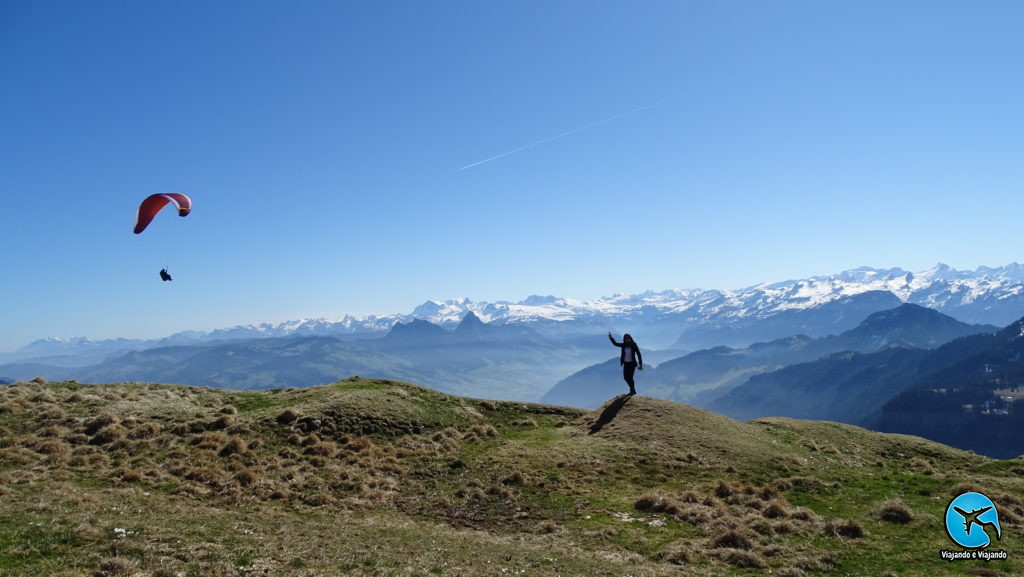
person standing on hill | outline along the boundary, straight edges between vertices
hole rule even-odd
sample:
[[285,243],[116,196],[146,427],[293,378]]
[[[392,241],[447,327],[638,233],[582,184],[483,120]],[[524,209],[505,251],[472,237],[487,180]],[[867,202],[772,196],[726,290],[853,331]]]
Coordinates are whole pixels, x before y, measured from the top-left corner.
[[630,334],[624,334],[622,343],[617,342],[609,331],[608,337],[612,344],[620,348],[620,364],[623,368],[623,378],[629,386],[629,395],[636,395],[634,379],[634,374],[636,369],[643,370],[642,357],[638,346]]

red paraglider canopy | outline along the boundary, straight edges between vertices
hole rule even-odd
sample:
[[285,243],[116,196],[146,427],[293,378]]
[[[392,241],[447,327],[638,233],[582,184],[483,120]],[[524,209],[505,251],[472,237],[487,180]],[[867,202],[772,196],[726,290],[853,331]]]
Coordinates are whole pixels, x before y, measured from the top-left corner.
[[154,194],[146,198],[140,205],[137,213],[137,217],[134,229],[135,234],[141,233],[149,224],[160,210],[169,203],[173,203],[178,210],[179,216],[184,217],[190,213],[191,209],[191,201],[188,196],[178,193],[168,193],[166,194]]

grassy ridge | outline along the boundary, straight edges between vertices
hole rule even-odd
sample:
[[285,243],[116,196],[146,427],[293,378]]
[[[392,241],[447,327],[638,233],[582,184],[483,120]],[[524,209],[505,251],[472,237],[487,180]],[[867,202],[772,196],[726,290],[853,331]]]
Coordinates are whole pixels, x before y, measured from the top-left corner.
[[[403,382],[355,379],[320,387],[249,392],[134,383],[93,386],[72,383],[28,382],[0,388],[0,575],[116,576],[283,575],[764,575],[1020,575],[1024,570],[1024,462],[992,460],[912,437],[879,434],[835,423],[770,418],[741,423],[688,406],[642,397],[619,397],[596,411],[452,397]],[[1004,538],[991,547],[1008,551],[1009,561],[949,563],[938,558],[940,549],[953,549],[941,521],[950,498],[965,490],[982,490],[999,505]]]

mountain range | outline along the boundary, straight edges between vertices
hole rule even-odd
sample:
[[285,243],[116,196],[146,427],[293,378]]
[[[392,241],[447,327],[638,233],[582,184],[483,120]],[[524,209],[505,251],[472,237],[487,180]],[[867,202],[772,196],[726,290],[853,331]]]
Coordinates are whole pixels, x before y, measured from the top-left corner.
[[912,367],[917,370],[912,384],[890,398],[864,423],[877,430],[921,436],[954,446],[1001,458],[1011,458],[1024,453],[1024,411],[1018,401],[1024,398],[1024,318],[995,333],[979,335],[955,340],[929,354]]
[[52,380],[72,379],[90,383],[117,381],[161,382],[233,389],[260,389],[291,386],[304,387],[328,383],[351,376],[399,378],[420,383],[443,392],[497,399],[534,400],[563,376],[604,357],[609,344],[593,338],[590,348],[554,342],[528,326],[485,324],[470,311],[455,327],[448,328],[420,319],[395,324],[385,336],[355,340],[321,336],[290,336],[216,341],[185,345],[162,346],[116,354],[98,363],[79,367],[50,365],[40,362],[20,362],[0,366],[0,375],[20,381],[40,376]]
[[[817,338],[798,335],[738,348],[722,346],[697,351],[669,359],[645,370],[641,377],[641,390],[648,395],[709,408],[740,419],[769,415],[789,415],[754,399],[738,398],[733,405],[715,404],[715,400],[728,394],[755,376],[823,358],[833,354],[853,352],[868,353],[894,348],[912,348],[929,349],[966,335],[995,332],[997,327],[989,325],[971,325],[930,309],[907,303],[893,309],[870,314],[856,327],[838,335]],[[610,396],[621,393],[624,387],[616,358],[584,369],[558,383],[542,397],[542,402],[588,408],[599,406]],[[796,403],[800,401],[789,398],[781,393],[779,403]]]
[[797,418],[802,416],[862,425],[878,431],[916,435],[997,458],[1013,458],[1024,453],[1024,413],[1015,402],[1024,397],[1024,322],[1023,318],[996,332],[987,332],[958,338],[932,350],[902,347],[894,347],[871,353],[845,352],[833,354],[811,362],[792,365],[773,372],[755,376],[707,405],[708,409],[740,419],[769,415]]
[[799,334],[815,337],[837,334],[853,328],[871,313],[894,308],[905,301],[930,308],[968,323],[1004,326],[1019,317],[1024,308],[1024,266],[1012,263],[1005,266],[962,271],[940,264],[926,271],[913,273],[899,268],[881,269],[862,267],[832,275],[765,283],[735,290],[676,289],[590,299],[534,295],[517,302],[475,302],[465,298],[425,302],[408,314],[347,316],[340,319],[304,319],[275,324],[244,325],[210,331],[184,331],[162,339],[150,340],[50,337],[34,341],[14,353],[0,354],[0,362],[35,360],[62,366],[82,366],[125,351],[243,339],[312,336],[353,340],[384,337],[396,324],[422,320],[450,329],[458,325],[470,311],[485,324],[530,326],[543,336],[558,342],[576,343],[608,330],[623,330],[642,337],[647,349],[698,350],[720,345],[744,346]]

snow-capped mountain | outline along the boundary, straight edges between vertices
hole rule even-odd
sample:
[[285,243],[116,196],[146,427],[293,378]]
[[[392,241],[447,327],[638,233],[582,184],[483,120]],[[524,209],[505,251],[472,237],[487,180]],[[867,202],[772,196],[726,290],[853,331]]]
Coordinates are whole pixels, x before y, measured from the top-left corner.
[[486,323],[511,324],[530,324],[543,331],[556,331],[562,336],[575,332],[590,333],[604,328],[642,331],[649,346],[691,349],[719,345],[743,346],[755,342],[799,334],[824,336],[850,330],[868,315],[909,302],[933,309],[968,323],[1002,326],[1024,315],[1024,267],[1015,263],[999,268],[981,267],[974,271],[960,271],[942,264],[916,274],[899,268],[889,269],[857,268],[834,275],[760,284],[736,290],[676,289],[587,300],[536,295],[518,302],[475,302],[465,299],[426,302],[411,315],[446,327],[457,323],[470,311]]
[[[1024,315],[1024,266],[1014,263],[1001,267],[961,271],[942,264],[921,272],[863,267],[832,275],[768,283],[732,290],[674,289],[630,295],[618,294],[593,300],[534,295],[517,302],[484,302],[464,298],[425,302],[408,314],[355,316],[347,315],[340,319],[305,319],[276,324],[244,325],[206,332],[188,331],[155,341],[113,340],[126,349],[218,340],[292,336],[329,336],[353,338],[384,336],[395,324],[423,320],[452,329],[470,312],[485,323],[530,325],[543,333],[561,337],[613,330],[643,330],[648,346],[690,348],[719,344],[740,345],[802,333],[818,337],[849,330],[869,314],[907,302],[931,308],[968,323],[1004,325]],[[41,339],[25,347],[20,353],[62,354],[100,346],[107,349],[115,342],[80,339]]]
[[378,316],[347,316],[334,321],[323,318],[294,320],[276,324],[263,323],[256,325],[241,325],[200,334],[198,340],[218,340],[267,337],[298,336],[341,336],[368,333],[385,333],[397,322],[411,318],[406,315]]
[[956,316],[967,322],[1004,324],[1017,318],[1019,310],[1004,311],[1001,305],[1024,302],[1020,297],[1024,291],[1024,266],[1014,263],[1000,268],[979,267],[976,271],[959,271],[942,264],[924,272],[912,273],[899,268],[889,269],[857,268],[834,275],[761,284],[736,290],[679,289],[628,295],[619,294],[598,299],[586,300],[535,295],[518,302],[474,302],[466,298],[441,301],[428,301],[415,309],[411,316],[443,325],[458,323],[467,312],[472,312],[485,322],[526,323],[541,321],[563,321],[599,318],[627,318],[639,314],[685,315],[688,320],[709,321],[715,319],[766,318],[784,311],[812,309],[844,298],[875,291],[889,292],[903,302],[917,304]]

